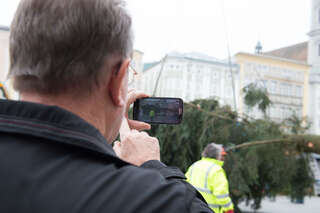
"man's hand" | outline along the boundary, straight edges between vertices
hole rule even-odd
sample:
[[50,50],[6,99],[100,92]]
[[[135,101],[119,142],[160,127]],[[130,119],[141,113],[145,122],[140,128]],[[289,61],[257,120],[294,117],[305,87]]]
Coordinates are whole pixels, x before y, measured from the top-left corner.
[[113,148],[119,158],[132,164],[139,166],[146,162],[150,160],[160,160],[160,150],[159,143],[157,139],[149,136],[146,132],[140,132],[136,130],[132,130],[130,129],[126,119],[124,119],[121,126],[120,131],[120,138],[121,142],[117,141],[114,144]]
[[132,89],[128,91],[127,101],[125,115],[125,120],[126,118],[130,128],[130,129],[139,130],[137,131],[147,130],[151,129],[151,128],[150,124],[146,124],[148,123],[132,120],[131,121],[128,117],[128,112],[130,108],[130,107],[137,99],[149,97],[150,96],[146,94],[141,92],[137,92],[136,90]]
[[146,162],[150,160],[160,160],[160,150],[159,143],[157,139],[149,136],[146,132],[139,132],[138,130],[150,129],[150,125],[143,122],[129,120],[127,114],[130,106],[135,100],[139,98],[148,97],[148,96],[142,93],[138,93],[133,90],[129,92],[126,111],[126,115],[123,119],[120,130],[120,141],[115,142],[113,148],[119,158],[132,164],[139,166]]

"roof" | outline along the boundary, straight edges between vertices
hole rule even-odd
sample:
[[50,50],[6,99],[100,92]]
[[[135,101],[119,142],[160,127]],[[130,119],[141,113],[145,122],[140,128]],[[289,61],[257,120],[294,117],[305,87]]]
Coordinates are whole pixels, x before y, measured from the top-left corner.
[[[228,62],[225,60],[221,60],[201,53],[197,53],[195,52],[182,54],[177,52],[170,52],[160,61],[156,62],[146,63],[144,64],[143,71],[149,70],[151,68],[157,65],[167,58],[175,58],[182,59],[190,61],[194,61],[204,63],[218,65],[228,67],[230,66]],[[232,62],[232,65],[230,65],[234,68],[239,66],[238,65]]]
[[[173,58],[179,58],[191,61],[193,61],[205,63],[219,65],[229,67],[229,65],[228,61],[224,60],[216,59],[218,58],[213,57],[200,53],[196,52],[186,53],[182,54],[177,52],[172,52],[167,55],[167,56]],[[236,67],[237,65],[233,63],[232,62],[232,67]]]
[[263,55],[267,55],[276,57],[289,59],[292,60],[299,61],[307,63],[308,57],[308,42],[303,42],[301,43],[300,43],[282,48],[274,50],[268,52],[264,52]]
[[9,31],[10,29],[10,28],[6,26],[1,26],[0,24],[0,30],[5,31]]
[[221,60],[214,57],[209,56],[205,54],[197,52],[183,53],[181,53],[174,51],[167,54],[167,56],[171,57],[182,58],[196,60],[200,61],[213,62],[221,62]]
[[235,56],[244,55],[257,57],[266,58],[274,60],[278,60],[279,61],[292,63],[305,66],[311,66],[305,61],[300,61],[286,58],[275,56],[263,54],[254,54],[242,52],[240,52],[235,55]]
[[156,65],[160,63],[161,62],[153,62],[149,63],[144,63],[143,70],[143,71],[147,70]]

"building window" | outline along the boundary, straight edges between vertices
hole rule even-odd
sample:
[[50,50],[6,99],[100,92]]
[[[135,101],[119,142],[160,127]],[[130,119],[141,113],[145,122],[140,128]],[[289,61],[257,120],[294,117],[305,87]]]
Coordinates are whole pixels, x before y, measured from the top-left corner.
[[318,22],[320,25],[320,7],[318,10]]
[[275,81],[270,81],[272,82],[269,82],[268,86],[269,84],[270,88],[269,90],[268,88],[269,92],[273,94],[274,93],[276,93],[276,89],[277,83]]
[[320,44],[318,44],[318,56],[320,56]]

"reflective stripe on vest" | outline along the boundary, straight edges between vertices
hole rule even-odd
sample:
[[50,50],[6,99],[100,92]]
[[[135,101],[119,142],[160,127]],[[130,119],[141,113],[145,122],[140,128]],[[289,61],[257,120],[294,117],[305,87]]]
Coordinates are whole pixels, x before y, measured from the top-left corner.
[[194,163],[191,167],[190,176],[190,183],[192,179],[193,168],[194,170]]
[[210,194],[212,194],[212,192],[208,189],[197,187],[195,187],[198,191]]
[[[195,187],[198,191],[203,192],[209,194],[214,194],[208,189],[197,187]],[[219,199],[228,198],[229,196],[229,194],[222,194],[224,195],[220,195],[214,196]]]
[[216,167],[216,164],[212,164],[208,169],[206,173],[205,181],[205,185],[204,188],[208,189],[208,178],[211,170],[215,165]]
[[219,199],[220,199],[229,197],[229,194],[222,194],[224,195],[219,195],[215,197]]
[[[208,194],[212,194],[212,193],[208,188],[208,178],[211,170],[215,165],[216,164],[212,164],[207,170],[206,172],[205,181],[204,188],[196,187],[195,187],[198,191],[203,192]],[[194,165],[191,166],[190,177],[190,183],[192,179],[193,168],[194,170]]]
[[208,204],[210,208],[219,208],[220,206],[221,205],[213,204]]
[[212,204],[208,204],[210,208],[217,208],[222,207],[226,208],[231,206],[232,204],[232,202],[229,202],[229,203],[222,205]]
[[[199,182],[197,182],[199,187],[194,186],[199,192],[204,193],[203,196],[210,196],[213,200],[210,202],[207,201],[210,208],[217,208],[215,209],[223,208],[227,208],[232,206],[232,201],[228,200],[227,202],[229,203],[225,204],[218,204],[212,202],[220,202],[224,200],[219,201],[219,199],[222,199],[229,198],[229,194],[223,194],[215,196],[211,190],[210,191],[209,180],[210,174],[214,167],[216,166],[220,167],[220,166],[211,162],[212,164],[208,166],[206,170],[204,170],[204,182],[202,182],[203,180]],[[190,174],[189,181],[192,182],[192,180],[196,180],[196,175],[194,178],[193,176],[196,171],[195,169],[197,168],[197,164],[196,163],[192,165],[190,169]],[[205,187],[201,187],[201,185],[203,186]]]

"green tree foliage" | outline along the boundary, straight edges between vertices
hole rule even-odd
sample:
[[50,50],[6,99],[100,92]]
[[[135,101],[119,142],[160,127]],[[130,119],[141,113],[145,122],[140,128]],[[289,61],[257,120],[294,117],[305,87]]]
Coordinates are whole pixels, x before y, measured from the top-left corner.
[[309,129],[311,124],[307,120],[307,118],[302,118],[302,119],[294,112],[292,116],[284,120],[283,123],[284,126],[288,128],[286,129],[293,134],[305,134],[308,129]]
[[259,88],[256,84],[252,83],[253,84],[250,84],[243,89],[244,94],[245,92],[244,100],[246,105],[250,108],[252,108],[256,106],[265,114],[268,107],[272,104],[271,100],[270,100],[267,92],[266,89],[262,88]]
[[293,175],[290,180],[290,184],[288,190],[289,193],[292,201],[303,201],[305,195],[310,193],[312,188],[310,188],[310,182],[313,182],[313,178],[309,175],[311,171],[310,170],[308,164],[308,156],[302,155],[296,160],[296,165],[294,174]]
[[[201,158],[201,153],[203,149],[208,143],[213,142],[219,143],[231,148],[246,142],[254,141],[280,139],[288,139],[287,131],[283,131],[282,124],[277,124],[266,118],[262,120],[246,120],[240,119],[236,112],[232,111],[229,106],[220,106],[217,100],[197,100],[189,104],[184,104],[184,115],[183,124],[176,126],[161,125],[152,127],[151,135],[156,136],[160,141],[162,161],[168,165],[179,167],[185,172],[190,165]],[[307,188],[312,187],[312,178],[307,164],[301,164],[301,154],[297,146],[289,143],[275,143],[273,144],[255,146],[239,149],[233,149],[226,158],[225,167],[229,180],[231,196],[238,212],[241,212],[237,207],[239,203],[244,201],[251,204],[253,209],[259,209],[262,198],[266,196],[273,196],[279,193],[295,194],[297,191],[304,196]],[[302,120],[298,122],[295,118],[286,122],[287,127],[295,133],[303,134],[304,132],[294,125],[301,125]],[[297,177],[296,173],[304,172],[305,175]],[[302,190],[298,190],[292,185],[301,186]],[[265,111],[264,106],[260,109]],[[216,116],[209,114],[213,112]]]

